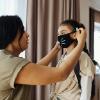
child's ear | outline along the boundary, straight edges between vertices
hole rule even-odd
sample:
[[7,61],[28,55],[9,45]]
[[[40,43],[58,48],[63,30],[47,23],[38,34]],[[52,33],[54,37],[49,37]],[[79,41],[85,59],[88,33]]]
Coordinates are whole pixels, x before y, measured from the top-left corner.
[[76,37],[76,33],[72,33],[74,34],[71,34],[71,37],[74,39],[78,39]]
[[73,34],[73,39],[78,39],[76,37],[76,33]]

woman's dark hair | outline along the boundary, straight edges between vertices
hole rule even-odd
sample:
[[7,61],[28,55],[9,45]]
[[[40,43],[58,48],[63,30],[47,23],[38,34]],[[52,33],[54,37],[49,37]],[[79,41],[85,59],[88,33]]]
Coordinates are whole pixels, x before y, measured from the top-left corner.
[[5,49],[8,45],[10,43],[14,40],[18,33],[20,34],[20,38],[23,34],[24,32],[24,27],[22,21],[19,16],[15,15],[16,16],[0,16],[0,49]]

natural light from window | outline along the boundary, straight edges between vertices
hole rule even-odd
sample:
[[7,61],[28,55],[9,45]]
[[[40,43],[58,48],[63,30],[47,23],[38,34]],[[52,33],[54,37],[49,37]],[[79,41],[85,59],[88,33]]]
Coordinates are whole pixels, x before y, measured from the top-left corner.
[[[19,15],[17,16],[21,17],[22,20],[25,27],[26,27],[26,12],[27,4],[27,0],[0,0],[0,16],[5,15]],[[24,57],[25,59],[25,51],[21,53],[20,56],[20,57]]]
[[[100,65],[100,23],[96,23],[95,21],[94,27],[95,25],[94,32],[94,58]],[[96,73],[99,73],[100,75],[100,67],[98,65],[96,68]]]

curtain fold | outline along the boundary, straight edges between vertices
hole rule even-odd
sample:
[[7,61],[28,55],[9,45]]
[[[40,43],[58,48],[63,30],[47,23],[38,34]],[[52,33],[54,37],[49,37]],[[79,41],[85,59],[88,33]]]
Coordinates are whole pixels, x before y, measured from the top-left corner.
[[26,57],[30,60],[34,62],[38,61],[37,60],[37,52],[36,54],[37,50],[37,0],[28,0],[27,3],[27,13],[26,20],[27,18],[26,25],[26,29],[30,36],[29,43],[30,43],[28,48],[26,52]]
[[[60,23],[65,19],[75,19],[79,21],[79,0],[27,0],[27,23],[26,27],[27,31],[29,34],[30,35],[29,46],[26,52],[26,57],[34,63],[35,63],[49,52],[56,42],[57,40],[57,30]],[[32,92],[33,90],[33,95],[34,99],[32,100],[49,100],[49,86],[34,86]],[[57,60],[58,58],[51,63],[54,65],[56,65]]]

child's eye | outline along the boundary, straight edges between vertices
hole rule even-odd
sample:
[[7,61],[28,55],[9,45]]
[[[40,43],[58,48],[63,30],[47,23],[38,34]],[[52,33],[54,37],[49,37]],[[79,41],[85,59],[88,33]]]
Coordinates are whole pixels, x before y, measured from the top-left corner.
[[63,31],[61,34],[63,35],[68,33]]

